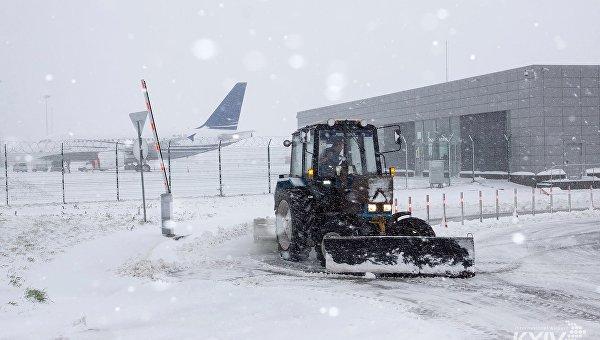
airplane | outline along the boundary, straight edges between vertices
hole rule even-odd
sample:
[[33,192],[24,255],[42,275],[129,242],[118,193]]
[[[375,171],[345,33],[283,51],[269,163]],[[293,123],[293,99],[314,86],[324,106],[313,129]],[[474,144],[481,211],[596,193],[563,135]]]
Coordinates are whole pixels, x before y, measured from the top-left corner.
[[[186,134],[160,140],[164,158],[167,156],[167,148],[171,159],[183,158],[214,150],[236,143],[241,140],[252,136],[253,131],[237,131],[238,124],[246,88],[247,82],[238,82],[230,91],[204,123]],[[78,148],[85,151],[67,151],[41,156],[38,160],[51,163],[50,169],[56,169],[60,167],[61,160],[65,162],[65,166],[70,169],[70,162],[85,162],[90,165],[79,169],[83,171],[90,170],[102,170],[115,169],[117,163],[127,169],[139,170],[138,162],[133,153],[139,151],[136,145],[137,139],[127,140],[80,140],[79,142],[69,143],[71,149]],[[147,155],[144,159],[143,166],[144,171],[150,171],[150,166],[146,162],[159,159],[159,155],[155,141],[145,139],[142,143],[144,148],[148,149]],[[114,149],[115,143],[119,144],[117,156]],[[215,134],[215,133],[223,130],[235,132]]]

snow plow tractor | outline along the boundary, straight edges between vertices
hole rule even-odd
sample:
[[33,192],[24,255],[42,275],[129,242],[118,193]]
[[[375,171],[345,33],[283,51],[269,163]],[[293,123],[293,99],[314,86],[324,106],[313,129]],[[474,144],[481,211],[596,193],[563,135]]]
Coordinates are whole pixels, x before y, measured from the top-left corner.
[[[393,204],[393,186],[394,168],[385,169],[385,154],[400,151],[400,126],[377,127],[363,122],[348,120],[331,120],[324,124],[317,124],[304,127],[292,134],[292,141],[286,140],[283,145],[291,148],[290,175],[280,175],[275,192],[275,231],[279,253],[283,259],[291,261],[303,261],[307,259],[313,246],[319,261],[329,272],[416,275],[439,275],[457,277],[469,277],[474,275],[474,243],[472,237],[436,237],[433,229],[426,221],[412,216],[409,212],[395,212]],[[378,133],[381,129],[394,127],[395,140],[392,150],[380,151]]]

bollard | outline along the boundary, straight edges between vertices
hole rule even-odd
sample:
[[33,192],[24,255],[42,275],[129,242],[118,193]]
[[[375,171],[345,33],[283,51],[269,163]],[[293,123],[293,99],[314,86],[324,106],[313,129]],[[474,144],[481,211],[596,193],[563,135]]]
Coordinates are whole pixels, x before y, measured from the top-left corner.
[[65,204],[66,204],[65,199],[65,179],[64,156],[64,143],[61,143],[61,168],[62,188],[62,203]]
[[535,216],[535,189],[536,188],[532,187],[532,202],[531,206],[532,211],[532,215]]
[[499,220],[499,191],[497,188],[495,194],[496,213],[496,219]]
[[514,209],[513,216],[518,217],[518,193],[517,188],[514,188]]
[[408,198],[408,211],[412,216],[412,199],[410,195]]
[[479,219],[481,223],[483,219],[483,206],[482,197],[482,193],[483,192],[479,191]]
[[446,208],[446,194],[444,193],[442,194],[443,206],[443,223],[446,228],[448,227],[447,225]]
[[431,221],[430,220],[430,199],[428,193],[426,196],[426,214],[427,222]]
[[268,192],[270,195],[271,191],[271,162],[270,145],[272,141],[270,138],[267,147],[267,167],[268,187]]
[[115,160],[116,178],[116,198],[118,202],[120,200],[119,193],[119,171],[118,152],[118,143],[119,142],[115,143]]
[[160,195],[161,205],[161,227],[162,235],[169,237],[174,236],[174,231],[170,222],[172,218],[173,212],[173,199],[171,193],[164,193]]
[[571,198],[571,188],[569,184],[568,189],[568,211],[570,212],[572,211]]
[[460,197],[461,215],[461,225],[464,225],[464,197],[463,192],[460,192]]
[[550,213],[553,213],[553,187],[550,187]]
[[4,148],[4,155],[5,175],[5,182],[6,202],[7,207],[9,204],[9,195],[8,176],[8,169],[7,152],[7,148],[5,143]]
[[221,141],[219,141],[218,148],[218,161],[219,181],[219,194],[222,198],[223,194],[222,175],[222,169],[221,150]]

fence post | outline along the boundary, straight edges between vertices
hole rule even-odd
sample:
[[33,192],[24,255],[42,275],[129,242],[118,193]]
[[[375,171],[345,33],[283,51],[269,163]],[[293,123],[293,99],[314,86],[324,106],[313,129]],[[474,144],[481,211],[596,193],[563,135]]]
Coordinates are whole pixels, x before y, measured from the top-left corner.
[[219,179],[219,195],[222,196],[223,196],[222,176],[222,169],[221,150],[221,141],[219,141],[218,148],[218,161]]
[[66,204],[65,199],[65,182],[64,175],[65,177],[64,158],[64,143],[61,143],[61,161],[62,187],[62,203],[65,204]]
[[495,194],[496,213],[496,219],[499,220],[499,191],[497,188]]
[[9,196],[8,177],[8,170],[7,151],[7,147],[5,143],[4,145],[4,156],[5,176],[5,182],[6,200],[6,204],[8,207],[9,203]]
[[119,193],[119,171],[118,152],[118,142],[116,142],[115,145],[115,157],[116,181],[116,196],[118,202],[120,200]]
[[535,216],[535,187],[532,187],[532,215]]
[[461,215],[461,225],[464,225],[464,196],[463,192],[460,192],[460,197]]
[[514,188],[514,210],[513,215],[516,217],[518,217],[518,189],[516,188]]
[[569,184],[568,189],[568,211],[570,212],[572,211],[571,196],[571,188]]
[[483,207],[482,196],[482,192],[480,189],[479,194],[479,219],[481,223],[483,219]]
[[427,222],[431,221],[430,220],[430,198],[428,194],[426,196],[426,214]]
[[270,195],[271,191],[271,164],[270,145],[273,139],[269,139],[269,141],[267,147],[267,162],[268,188],[268,192]]

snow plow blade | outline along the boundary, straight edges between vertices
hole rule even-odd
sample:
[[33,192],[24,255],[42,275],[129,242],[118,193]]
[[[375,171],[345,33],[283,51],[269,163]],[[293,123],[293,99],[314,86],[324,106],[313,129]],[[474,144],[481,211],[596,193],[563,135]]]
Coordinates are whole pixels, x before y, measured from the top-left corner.
[[474,242],[472,237],[426,237],[404,236],[332,236],[323,238],[323,247],[327,270],[338,273],[361,273],[423,275],[436,275],[456,277],[470,277],[474,275]]

